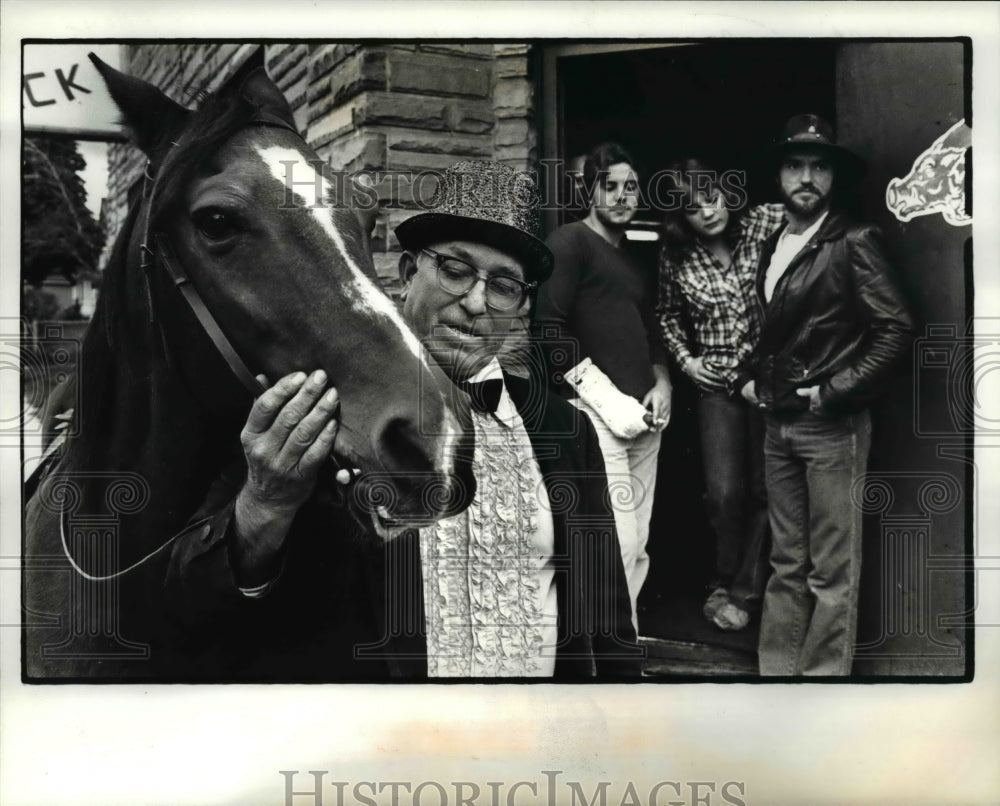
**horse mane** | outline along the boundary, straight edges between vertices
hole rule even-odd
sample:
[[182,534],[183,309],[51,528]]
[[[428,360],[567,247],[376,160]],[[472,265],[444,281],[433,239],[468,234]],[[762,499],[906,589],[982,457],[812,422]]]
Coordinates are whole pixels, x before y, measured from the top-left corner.
[[[136,226],[146,226],[140,215],[146,194],[151,192],[149,220],[151,233],[164,224],[181,206],[186,185],[228,139],[249,124],[258,109],[237,92],[225,91],[204,97],[181,132],[166,136],[167,146],[162,152],[151,154],[147,172],[155,181],[140,179],[143,193],[136,193],[102,276],[102,285],[94,313],[80,348],[80,372],[77,383],[76,436],[68,440],[66,462],[71,471],[93,470],[92,463],[99,456],[120,417],[126,412],[129,416],[148,417],[150,412],[149,390],[156,364],[163,365],[165,352],[156,327],[152,322],[140,267],[130,264],[130,244]],[[119,391],[127,396],[119,406],[115,396]],[[128,468],[98,468],[111,470]]]

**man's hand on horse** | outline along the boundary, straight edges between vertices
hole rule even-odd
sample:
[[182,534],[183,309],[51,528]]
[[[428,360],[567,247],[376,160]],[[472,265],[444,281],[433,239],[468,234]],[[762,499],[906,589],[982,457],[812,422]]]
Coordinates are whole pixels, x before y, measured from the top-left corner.
[[[237,572],[242,586],[269,581],[295,514],[313,492],[322,466],[331,452],[338,429],[339,399],[335,388],[327,388],[327,376],[321,369],[308,376],[300,371],[284,377],[260,395],[253,405],[240,436],[247,463],[247,479],[236,500],[234,514],[237,539],[235,549]],[[268,379],[258,375],[258,379],[266,387]]]
[[307,377],[304,372],[296,372],[283,378],[269,388],[255,401],[241,435],[241,439],[248,466],[247,491],[256,503],[278,511],[294,513],[309,497],[313,491],[321,467],[331,452],[338,429],[339,400],[336,389],[327,387],[327,376],[323,370],[317,370]]

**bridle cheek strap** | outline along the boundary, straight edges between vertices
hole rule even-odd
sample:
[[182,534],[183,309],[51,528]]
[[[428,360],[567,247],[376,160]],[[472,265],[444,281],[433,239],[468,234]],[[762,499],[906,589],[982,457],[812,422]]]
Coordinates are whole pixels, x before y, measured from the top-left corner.
[[[181,262],[172,255],[169,245],[159,232],[152,237],[156,246],[156,251],[148,250],[151,256],[157,256],[168,275],[195,316],[204,331],[236,377],[250,393],[253,398],[259,397],[266,389],[249,370],[204,303],[195,287],[183,269]],[[344,469],[331,450],[328,458],[332,467],[338,471]],[[164,332],[164,343],[167,337]]]
[[[184,270],[180,260],[173,254],[168,241],[159,232],[150,234],[151,210],[159,175],[154,179],[150,175],[148,163],[144,176],[144,197],[147,183],[152,180],[152,187],[148,198],[143,237],[140,245],[142,262],[148,293],[152,282],[149,272],[153,269],[153,257],[158,257],[170,278],[208,336],[235,376],[254,398],[259,397],[266,389],[249,370],[204,303],[196,288]],[[294,122],[263,107],[250,120],[251,125],[268,126],[285,129],[299,136]],[[331,450],[329,457],[330,464],[337,470],[344,469]],[[163,331],[163,324],[158,322],[165,350],[168,350],[166,335]],[[150,298],[150,314],[152,319],[156,319],[154,302]],[[155,251],[148,245],[151,237],[155,245]]]
[[155,233],[154,238],[156,254],[174,285],[179,291],[198,321],[204,331],[237,378],[253,397],[257,397],[266,389],[249,370],[206,306],[178,260],[172,259],[170,247],[160,233]]
[[[155,250],[149,245],[152,204],[159,178],[159,170],[154,178],[151,174],[148,159],[144,172],[143,196],[148,200],[141,247],[141,265],[144,270],[151,321],[157,319],[150,289],[153,281],[148,274],[152,267],[152,257],[158,256],[171,279],[219,353],[226,362],[235,376],[255,399],[266,389],[252,374],[231,344],[206,306],[180,263],[171,252],[168,242],[158,233],[151,235],[155,245]],[[260,108],[250,120],[250,125],[265,126],[285,129],[299,136],[293,121],[266,108]],[[168,350],[166,336],[160,327],[165,350]]]

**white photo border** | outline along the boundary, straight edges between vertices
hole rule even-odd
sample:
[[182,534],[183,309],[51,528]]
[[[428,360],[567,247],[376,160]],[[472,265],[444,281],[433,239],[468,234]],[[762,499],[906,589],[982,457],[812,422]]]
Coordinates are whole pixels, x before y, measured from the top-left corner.
[[[711,803],[783,804],[858,803],[991,803],[1000,800],[996,760],[1000,755],[1000,627],[977,628],[974,682],[954,685],[843,685],[471,686],[426,687],[392,686],[33,686],[20,683],[19,630],[0,628],[0,803],[7,804],[313,804],[308,794],[286,798],[286,771],[299,771],[291,788],[302,792],[313,785],[309,770],[325,771],[323,803],[350,803],[357,782],[438,782],[454,804],[455,782],[478,782],[483,791],[477,803],[493,803],[486,782],[500,782],[497,803],[546,802],[545,771],[559,771],[560,803],[571,801],[570,780],[589,798],[599,781],[611,781],[608,803],[622,803],[629,782],[644,805],[657,782],[678,783],[659,790],[658,803],[693,802],[712,791]],[[997,78],[1000,73],[1000,11],[996,3],[474,3],[193,2],[131,3],[4,0],[0,9],[0,138],[2,142],[0,316],[11,322],[19,316],[18,298],[20,41],[25,38],[193,38],[245,39],[468,38],[496,39],[702,37],[972,37],[976,220],[989,223],[999,216]],[[19,610],[18,574],[12,569],[20,548],[20,476],[16,450],[0,457],[0,625],[16,624]],[[976,453],[979,556],[998,556],[1000,459],[988,448]],[[975,229],[976,315],[1000,317],[999,227]],[[16,373],[4,372],[0,395],[19,394]],[[424,803],[439,803],[436,788],[424,789]],[[523,781],[537,782],[537,798],[528,787],[510,788]],[[377,801],[388,802],[393,788],[384,787]]]

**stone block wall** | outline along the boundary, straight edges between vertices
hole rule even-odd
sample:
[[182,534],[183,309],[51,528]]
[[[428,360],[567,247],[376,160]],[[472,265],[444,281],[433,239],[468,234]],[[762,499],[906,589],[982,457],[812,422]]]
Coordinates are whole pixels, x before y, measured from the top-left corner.
[[536,123],[536,78],[532,70],[532,46],[517,44],[499,44],[494,46],[494,68],[492,96],[495,119],[493,158],[506,163],[518,170],[535,170],[539,159],[538,130]]
[[[388,293],[396,292],[399,245],[391,231],[433,191],[435,173],[462,159],[498,159],[520,170],[534,170],[539,156],[531,46],[513,44],[416,42],[373,44],[274,44],[265,46],[266,65],[271,76],[286,95],[298,125],[310,145],[336,170],[369,172],[376,181],[383,172],[406,172],[417,184],[403,180],[389,185],[400,189],[394,196],[380,185],[380,208],[373,239],[375,268]],[[256,46],[232,44],[152,45],[126,46],[123,64],[126,71],[152,82],[177,101],[191,106],[202,94],[217,89]],[[129,186],[142,174],[143,158],[131,145],[114,145],[110,151],[110,196],[107,217],[113,235],[124,219]]]

